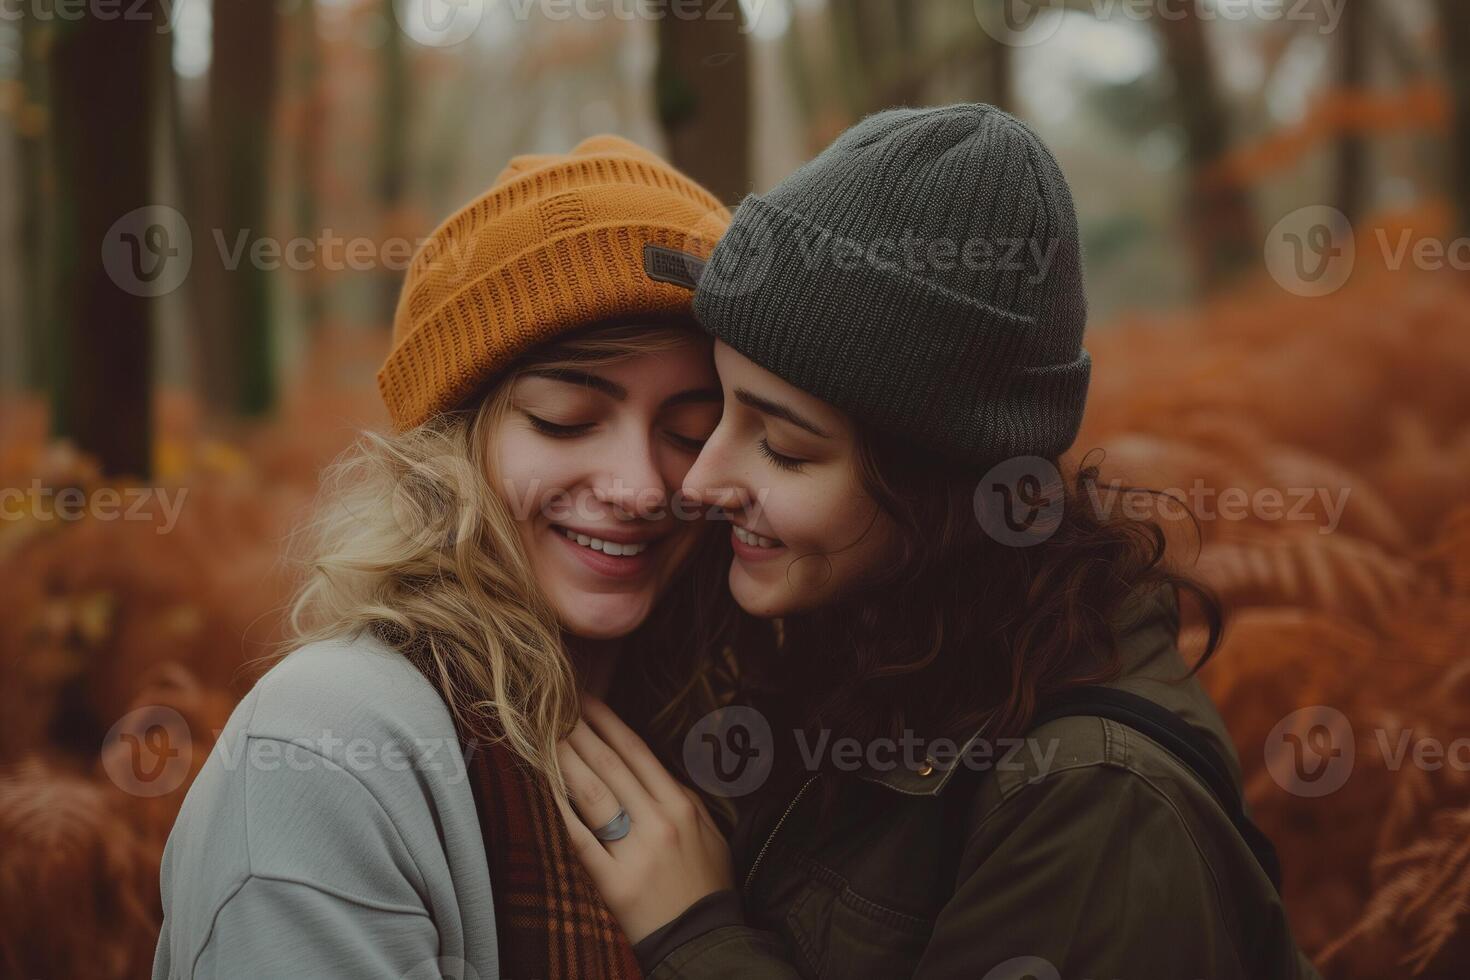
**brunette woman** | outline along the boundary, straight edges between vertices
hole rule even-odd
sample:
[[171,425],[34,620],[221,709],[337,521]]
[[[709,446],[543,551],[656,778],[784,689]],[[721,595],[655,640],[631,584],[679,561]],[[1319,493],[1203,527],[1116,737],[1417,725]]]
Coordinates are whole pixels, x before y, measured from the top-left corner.
[[770,724],[774,774],[741,803],[731,848],[739,891],[714,891],[683,911],[647,885],[710,873],[683,837],[701,840],[708,813],[667,806],[670,778],[606,706],[590,705],[586,716],[605,741],[577,795],[609,793],[633,813],[632,834],[609,844],[574,826],[578,850],[654,977],[1250,978],[1313,976],[1292,938],[1275,884],[1274,852],[1241,810],[1238,766],[1222,722],[1176,649],[1181,594],[1195,598],[1210,624],[1209,650],[1218,642],[1220,610],[1208,592],[1165,564],[1159,525],[1108,512],[1095,467],[1062,460],[1078,433],[1092,366],[1081,344],[1086,315],[1078,231],[1069,187],[1048,147],[1020,121],[987,105],[893,110],[867,118],[768,194],[745,199],[700,281],[695,313],[713,336],[726,409],[684,485],[706,503],[727,507],[733,521],[730,588],[744,610],[782,622],[779,646],[739,649],[743,721],[703,727],[689,766],[706,750],[715,782],[759,757],[761,724]]

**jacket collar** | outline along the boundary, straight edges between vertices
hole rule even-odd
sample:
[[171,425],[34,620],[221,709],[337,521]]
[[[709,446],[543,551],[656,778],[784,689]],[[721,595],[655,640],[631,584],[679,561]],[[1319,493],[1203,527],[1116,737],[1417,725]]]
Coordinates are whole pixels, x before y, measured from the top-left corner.
[[[1171,586],[1133,595],[1124,603],[1114,620],[1122,661],[1121,681],[1139,668],[1158,646],[1150,638],[1155,629],[1162,626],[1168,630],[1170,638],[1176,638],[1180,624],[1177,594]],[[986,729],[983,725],[964,740],[956,742],[957,748],[951,760],[938,760],[928,756],[915,768],[908,767],[900,757],[890,768],[876,769],[865,763],[856,775],[906,795],[921,796],[936,796],[964,765],[967,754],[976,749]],[[983,754],[977,751],[976,759],[993,758],[993,754]]]

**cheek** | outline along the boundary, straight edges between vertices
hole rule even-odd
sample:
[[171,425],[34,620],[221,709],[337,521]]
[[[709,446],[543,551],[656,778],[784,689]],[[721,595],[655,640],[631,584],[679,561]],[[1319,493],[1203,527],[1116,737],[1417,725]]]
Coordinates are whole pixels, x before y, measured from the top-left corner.
[[498,444],[497,473],[494,489],[518,523],[529,523],[540,517],[547,517],[567,501],[570,487],[574,486],[577,476],[572,460],[565,458],[568,454],[546,446],[544,441],[531,434],[510,430]]
[[666,492],[676,491],[683,486],[686,478],[694,464],[697,454],[682,451],[672,446],[662,446],[657,449],[657,467]]
[[851,552],[852,573],[858,577],[864,577],[889,567],[896,559],[895,526],[887,515],[880,512],[874,517],[871,503],[869,510],[865,511],[859,523],[855,524],[854,535],[861,529],[863,535]]
[[[786,516],[795,529],[784,538],[797,554],[816,553],[825,556],[825,561],[797,562],[803,587],[819,587],[823,592],[842,591],[878,572],[891,561],[894,551],[894,526],[868,494],[845,485],[828,495],[807,494]],[[773,515],[772,526],[780,534],[777,515]]]
[[872,506],[865,496],[856,499],[844,481],[820,481],[807,479],[782,481],[766,489],[765,517],[771,530],[789,544],[805,545],[805,550],[830,554],[850,547],[865,525]]
[[891,519],[870,496],[862,491],[848,497],[842,506],[833,508],[834,532],[845,545],[845,550],[840,557],[847,562],[855,573],[862,574],[887,562],[891,556],[894,527]]

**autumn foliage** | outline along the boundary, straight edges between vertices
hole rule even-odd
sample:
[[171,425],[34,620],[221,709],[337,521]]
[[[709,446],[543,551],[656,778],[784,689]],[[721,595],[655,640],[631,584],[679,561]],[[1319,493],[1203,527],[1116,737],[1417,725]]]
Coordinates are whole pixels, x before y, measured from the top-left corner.
[[[1100,461],[1104,480],[1173,491],[1197,511],[1155,506],[1176,564],[1193,568],[1220,593],[1229,614],[1224,644],[1202,673],[1236,739],[1250,807],[1283,855],[1286,897],[1298,939],[1330,978],[1451,977],[1470,957],[1470,773],[1448,763],[1423,767],[1397,749],[1431,738],[1447,748],[1470,731],[1470,290],[1456,274],[1394,273],[1365,267],[1336,295],[1305,301],[1264,283],[1196,312],[1094,325],[1087,342],[1096,364],[1086,423],[1068,461]],[[292,572],[280,559],[291,528],[310,508],[320,467],[381,414],[366,376],[382,338],[326,334],[275,423],[229,437],[205,436],[188,400],[170,395],[159,404],[159,484],[189,491],[168,534],[157,520],[44,519],[29,505],[8,504],[0,529],[0,670],[0,737],[7,750],[0,791],[0,969],[7,975],[145,977],[159,923],[158,859],[173,816],[216,733],[258,672],[250,663],[277,643]],[[1355,734],[1355,766],[1340,790],[1315,798],[1287,791],[1265,765],[1274,732],[1295,711],[1316,705],[1343,713]],[[104,487],[87,462],[45,442],[38,410],[8,405],[0,431],[0,486]],[[163,733],[183,751],[184,778],[169,793],[141,797],[118,784],[122,734]],[[1201,628],[1187,615],[1180,646],[1198,651]],[[1227,488],[1246,506],[1226,507]]]
[[[1198,525],[1178,507],[1157,507],[1176,564],[1192,568],[1216,589],[1229,613],[1224,643],[1201,673],[1234,737],[1245,775],[1248,804],[1283,856],[1287,901],[1296,937],[1328,978],[1459,977],[1470,958],[1470,771],[1470,727],[1470,450],[1470,293],[1457,275],[1393,272],[1372,265],[1371,256],[1347,288],[1330,297],[1304,301],[1265,284],[1190,316],[1126,321],[1089,335],[1096,378],[1076,456],[1101,448],[1103,480],[1170,490],[1197,510]],[[1346,716],[1353,734],[1353,768],[1342,788],[1315,799],[1287,791],[1265,761],[1287,716],[1317,705]],[[1180,643],[1187,653],[1202,649],[1203,630],[1187,620]],[[1416,764],[1413,745],[1443,746],[1444,756]],[[1234,508],[1224,505],[1226,488],[1237,490]],[[1404,217],[1421,229],[1432,216]]]

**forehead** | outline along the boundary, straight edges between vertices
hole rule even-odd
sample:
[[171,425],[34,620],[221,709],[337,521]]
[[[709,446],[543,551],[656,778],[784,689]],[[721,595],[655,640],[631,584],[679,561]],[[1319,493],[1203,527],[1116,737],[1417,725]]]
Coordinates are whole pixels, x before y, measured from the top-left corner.
[[694,334],[688,341],[681,339],[658,350],[635,352],[605,360],[598,359],[579,362],[575,359],[561,360],[530,367],[516,379],[516,390],[538,397],[603,397],[625,402],[648,400],[658,401],[691,391],[704,391],[712,398],[718,398],[718,384],[709,342]]
[[714,378],[714,364],[711,344],[708,338],[691,331],[688,336],[679,338],[670,346],[658,351],[635,353],[593,366],[588,370],[607,378],[634,377],[653,375],[672,375],[675,379],[709,381]]
[[715,342],[715,362],[722,383],[728,388],[739,387],[770,401],[779,402],[834,435],[850,434],[853,430],[853,423],[847,414],[824,400],[791,384],[748,358],[722,341]]

